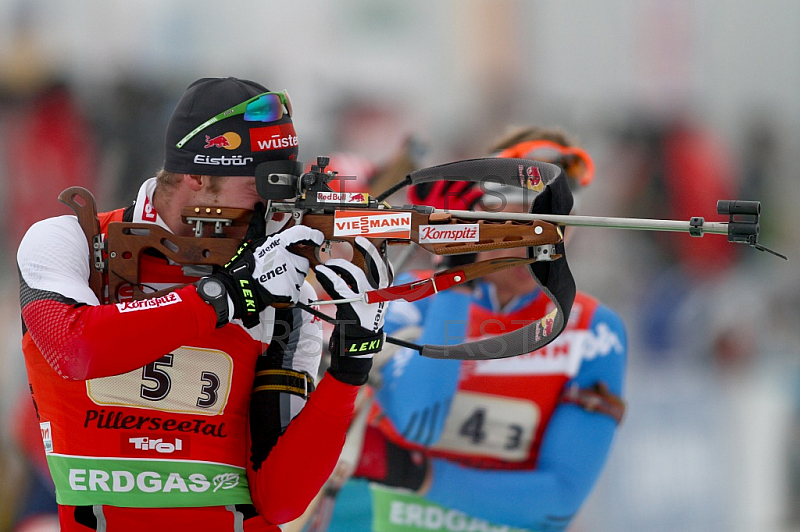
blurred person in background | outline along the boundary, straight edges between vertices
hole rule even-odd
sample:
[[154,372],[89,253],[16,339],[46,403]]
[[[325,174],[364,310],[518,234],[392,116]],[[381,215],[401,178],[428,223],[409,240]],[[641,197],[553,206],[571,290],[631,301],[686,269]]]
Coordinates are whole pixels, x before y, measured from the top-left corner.
[[[669,119],[638,118],[621,134],[615,156],[633,161],[625,186],[620,187],[623,213],[635,217],[686,220],[704,213],[716,213],[717,200],[739,197],[735,165],[731,161],[733,157],[720,138],[695,119],[680,114]],[[664,232],[648,232],[635,235],[632,240],[643,246],[638,255],[643,259],[633,266],[632,276],[643,279],[636,314],[645,356],[653,358],[677,357],[684,360],[705,355],[705,347],[695,341],[696,335],[706,335],[705,325],[692,316],[692,299],[705,297],[714,284],[730,273],[741,258],[742,249],[721,238],[692,239],[689,235]],[[731,357],[741,357],[753,349],[745,337],[732,343]],[[734,329],[728,330],[729,338],[737,337],[739,333]],[[687,335],[687,328],[698,329]]]
[[[60,77],[34,67],[37,72],[33,79],[19,86],[4,86],[10,82],[4,78],[2,92],[8,91],[7,109],[0,113],[0,127],[4,141],[0,153],[3,174],[14,177],[5,180],[4,236],[8,247],[16,248],[28,227],[41,218],[58,214],[61,210],[59,202],[43,202],[42,198],[56,198],[61,191],[72,185],[94,188],[97,184],[99,150],[86,113],[80,105],[74,88]],[[27,477],[25,482],[16,483],[13,495],[12,529],[16,532],[50,529],[57,530],[57,522],[53,523],[57,510],[53,484],[44,460],[38,424],[25,419],[32,409],[28,388],[17,387],[14,379],[12,413],[7,418],[5,428],[12,438]],[[12,272],[13,262],[3,263],[2,271]]]
[[[89,282],[91,263],[87,237],[75,216],[60,216],[37,222],[26,232],[18,251],[24,354],[32,398],[50,472],[55,483],[61,531],[104,530],[123,532],[150,528],[158,530],[245,531],[271,530],[301,514],[330,473],[339,455],[359,387],[367,380],[373,353],[345,357],[343,346],[332,346],[331,368],[314,389],[321,349],[321,331],[317,320],[295,308],[276,309],[270,304],[315,300],[314,290],[305,282],[309,261],[287,249],[293,244],[320,245],[324,235],[301,225],[270,236],[254,176],[256,165],[296,166],[298,150],[287,93],[272,92],[255,82],[233,78],[204,78],[191,84],[177,104],[166,130],[166,156],[163,170],[142,185],[133,206],[98,215],[102,234],[113,221],[151,223],[180,236],[191,236],[194,227],[182,222],[181,213],[185,206],[216,206],[255,210],[249,227],[231,227],[226,236],[245,240],[225,267],[187,270],[156,252],[143,257],[140,274],[145,291],[164,290],[144,306],[128,300],[108,305],[108,294],[95,293]],[[356,303],[338,306],[337,319],[353,318],[334,333],[342,340],[382,337],[382,307]],[[370,287],[363,271],[340,259],[316,270],[322,287],[340,298],[344,283],[337,273],[347,273],[357,280],[349,290],[360,293]],[[369,241],[361,241],[361,251],[380,258]],[[385,267],[378,278],[381,288],[389,284]]]
[[[797,342],[783,348],[782,322],[796,313],[778,303],[772,292],[788,299],[785,262],[741,246],[732,246],[723,235],[698,238],[672,233],[625,232],[624,242],[637,258],[608,279],[623,288],[614,295],[623,307],[637,364],[631,364],[626,395],[635,407],[627,418],[624,436],[618,439],[602,482],[586,505],[576,525],[607,530],[778,530],[784,502],[792,496],[785,483],[786,394],[786,360],[796,360]],[[629,203],[620,207],[623,216],[687,219],[691,216],[712,214],[705,219],[712,222],[718,198],[764,199],[764,190],[746,174],[758,166],[758,174],[779,175],[773,165],[781,159],[771,152],[736,151],[696,116],[691,122],[681,118],[636,120],[629,124],[621,143],[611,150],[607,161],[618,163],[616,175],[623,185],[613,188]],[[769,242],[783,223],[767,227],[768,216],[778,213],[764,200],[759,241]],[[630,501],[616,509],[619,500]]]
[[7,175],[14,178],[5,180],[5,190],[6,205],[4,222],[7,229],[8,245],[16,247],[28,227],[42,217],[55,215],[60,211],[58,202],[44,203],[42,198],[56,198],[61,191],[70,186],[93,188],[97,183],[99,156],[96,142],[86,115],[78,103],[72,88],[62,81],[54,79],[33,90],[34,96],[18,102],[3,125],[2,159]]
[[[384,365],[354,478],[339,493],[329,529],[392,531],[429,530],[474,530],[500,526],[529,530],[562,530],[568,527],[601,473],[624,410],[622,391],[627,355],[626,330],[618,315],[588,294],[578,292],[566,330],[548,346],[527,355],[488,361],[435,360],[417,356],[407,348],[399,351]],[[392,303],[385,328],[394,335],[415,327],[422,331],[416,341],[425,344],[451,344],[511,330],[548,312],[551,304],[524,267],[487,275],[470,290],[451,289],[417,304]],[[555,163],[565,170],[574,193],[590,183],[594,174],[591,159],[560,130],[529,128],[511,133],[494,146],[494,156],[532,159]],[[453,209],[480,207],[491,196],[465,183],[436,183],[414,188],[408,194],[413,203]],[[527,210],[521,199],[508,194],[505,209]],[[524,250],[486,251],[485,256],[523,256]],[[498,205],[483,205],[497,211]]]

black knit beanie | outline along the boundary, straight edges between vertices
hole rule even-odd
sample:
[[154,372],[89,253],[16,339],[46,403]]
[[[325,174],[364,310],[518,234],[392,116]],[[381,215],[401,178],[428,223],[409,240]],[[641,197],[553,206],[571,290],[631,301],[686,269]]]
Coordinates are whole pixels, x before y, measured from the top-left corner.
[[252,81],[229,77],[225,78],[203,78],[192,83],[180,99],[170,119],[166,132],[165,170],[175,173],[220,176],[254,176],[256,165],[268,161],[297,160],[298,144],[291,117],[286,113],[278,120],[271,122],[245,121],[243,113],[223,118],[198,132],[179,148],[177,144],[189,133],[206,121],[251,98],[270,90]]

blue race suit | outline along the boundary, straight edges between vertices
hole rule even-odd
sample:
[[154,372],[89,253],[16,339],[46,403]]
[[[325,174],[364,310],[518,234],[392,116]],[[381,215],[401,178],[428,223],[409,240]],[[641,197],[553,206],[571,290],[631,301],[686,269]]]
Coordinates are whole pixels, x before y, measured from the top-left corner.
[[[599,383],[612,403],[622,395],[627,349],[624,325],[618,315],[590,296],[578,292],[567,328],[556,340],[538,351],[517,357],[483,361],[434,360],[418,356],[414,350],[400,350],[382,370],[383,384],[375,396],[382,414],[379,427],[394,444],[423,451],[432,463],[432,483],[425,498],[372,484],[372,506],[366,500],[370,493],[365,481],[351,480],[339,494],[330,530],[370,530],[393,530],[449,530],[486,529],[509,530],[513,527],[532,530],[562,530],[567,527],[596,482],[609,453],[618,419],[592,407],[591,400],[573,401],[577,390],[596,390]],[[472,294],[448,291],[418,303],[392,303],[385,325],[388,334],[407,326],[423,326],[418,344],[452,344],[517,328],[542,316],[553,307],[547,297],[538,290],[517,298],[499,310],[491,284],[480,284]],[[373,507],[372,517],[364,510]]]

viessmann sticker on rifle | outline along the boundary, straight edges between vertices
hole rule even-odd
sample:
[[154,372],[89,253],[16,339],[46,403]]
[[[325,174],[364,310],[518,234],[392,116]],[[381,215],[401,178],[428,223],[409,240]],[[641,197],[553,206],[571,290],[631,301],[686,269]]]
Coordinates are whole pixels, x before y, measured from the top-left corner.
[[468,242],[479,242],[479,224],[464,224],[462,225],[419,225],[419,244],[445,243]]
[[334,217],[334,236],[354,236],[411,239],[411,212],[394,212],[380,213],[376,212],[367,214],[356,211],[336,211]]

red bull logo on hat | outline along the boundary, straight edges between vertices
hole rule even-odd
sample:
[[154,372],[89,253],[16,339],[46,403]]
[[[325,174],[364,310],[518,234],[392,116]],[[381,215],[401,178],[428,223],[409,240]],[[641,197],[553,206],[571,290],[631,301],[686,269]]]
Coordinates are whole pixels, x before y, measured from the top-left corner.
[[236,150],[242,143],[240,135],[234,132],[227,132],[223,134],[213,137],[206,135],[205,140],[206,143],[204,147],[205,149],[212,148],[224,148],[230,150]]

